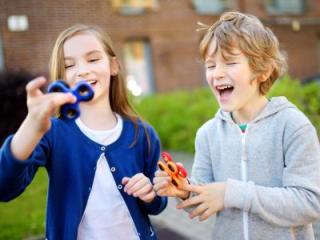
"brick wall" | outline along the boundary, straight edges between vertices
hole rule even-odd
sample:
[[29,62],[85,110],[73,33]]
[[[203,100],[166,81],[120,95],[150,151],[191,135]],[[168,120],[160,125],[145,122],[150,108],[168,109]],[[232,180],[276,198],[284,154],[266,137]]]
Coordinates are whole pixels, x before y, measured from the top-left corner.
[[[122,45],[125,40],[131,38],[147,38],[150,42],[152,50],[152,61],[156,90],[161,92],[175,89],[190,88],[205,84],[202,66],[198,60],[198,46],[201,34],[195,32],[197,20],[211,25],[219,16],[203,16],[197,15],[192,7],[191,0],[159,0],[159,7],[156,11],[137,16],[125,16],[113,11],[108,0],[27,0],[16,0],[10,1],[0,0],[0,35],[2,39],[5,68],[9,70],[24,69],[36,74],[47,73],[48,69],[48,62],[52,46],[59,32],[75,23],[83,23],[99,25],[109,32],[115,44],[117,51],[121,57]],[[276,33],[289,56],[290,74],[295,77],[303,77],[319,72],[319,59],[317,59],[316,46],[320,41],[320,3],[316,0],[307,0],[308,5],[306,13],[302,16],[293,17],[301,20],[301,29],[298,33],[292,30],[290,18],[284,23],[279,24],[278,18],[268,16],[265,11],[263,1],[245,0],[234,0],[234,10],[240,9],[255,14],[268,24]],[[8,32],[7,19],[10,15],[27,15],[29,22],[29,30],[24,32]]]

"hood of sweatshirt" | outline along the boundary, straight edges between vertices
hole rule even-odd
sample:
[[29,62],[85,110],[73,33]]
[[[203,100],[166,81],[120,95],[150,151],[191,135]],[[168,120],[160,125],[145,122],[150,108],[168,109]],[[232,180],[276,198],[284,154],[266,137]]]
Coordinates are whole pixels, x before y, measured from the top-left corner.
[[[286,97],[280,96],[282,97],[274,97],[270,99],[270,100],[265,107],[254,120],[253,120],[249,123],[255,123],[267,118],[281,111],[286,108],[296,108],[296,106],[290,102],[288,101]],[[227,122],[231,122],[234,123],[233,118],[232,120],[231,112],[227,112],[220,109],[219,109],[215,116],[217,118]]]

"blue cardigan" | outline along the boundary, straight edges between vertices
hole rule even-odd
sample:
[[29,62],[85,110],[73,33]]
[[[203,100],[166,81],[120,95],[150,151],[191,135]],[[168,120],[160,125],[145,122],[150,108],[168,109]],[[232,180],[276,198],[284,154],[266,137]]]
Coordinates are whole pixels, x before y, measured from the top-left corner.
[[[167,206],[167,198],[157,196],[154,201],[148,204],[137,198],[128,195],[123,191],[122,178],[126,176],[130,177],[140,172],[145,174],[152,181],[159,157],[160,143],[158,138],[151,126],[139,121],[137,131],[132,121],[124,119],[122,132],[118,140],[110,145],[104,146],[92,141],[84,135],[73,121],[69,122],[54,118],[50,129],[42,139],[30,157],[25,161],[20,161],[14,158],[10,150],[10,145],[13,135],[7,138],[0,150],[0,201],[8,201],[20,195],[31,182],[39,166],[46,167],[49,178],[49,183],[47,203],[46,236],[49,240],[77,239],[77,230],[86,206],[93,182],[97,161],[102,152],[105,154],[116,184],[129,210],[141,239],[158,239],[151,225],[148,214],[158,214]],[[149,149],[145,129],[148,133],[150,138],[150,147]],[[136,143],[132,146],[136,136]]]

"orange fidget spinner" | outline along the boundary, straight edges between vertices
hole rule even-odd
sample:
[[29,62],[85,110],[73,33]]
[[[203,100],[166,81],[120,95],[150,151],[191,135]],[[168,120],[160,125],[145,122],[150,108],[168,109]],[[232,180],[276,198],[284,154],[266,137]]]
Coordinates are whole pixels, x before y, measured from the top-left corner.
[[158,166],[160,170],[165,171],[171,178],[172,184],[177,187],[181,184],[181,180],[187,177],[187,172],[186,170],[181,163],[177,162],[177,163],[173,161],[171,155],[167,152],[162,152],[161,156],[163,161],[159,160],[158,162]]

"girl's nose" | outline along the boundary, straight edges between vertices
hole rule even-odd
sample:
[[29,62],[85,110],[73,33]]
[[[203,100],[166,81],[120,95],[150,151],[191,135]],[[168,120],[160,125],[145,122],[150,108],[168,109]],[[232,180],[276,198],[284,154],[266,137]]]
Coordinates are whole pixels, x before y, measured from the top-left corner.
[[77,76],[80,78],[85,78],[90,72],[89,68],[84,64],[79,64],[77,70]]

